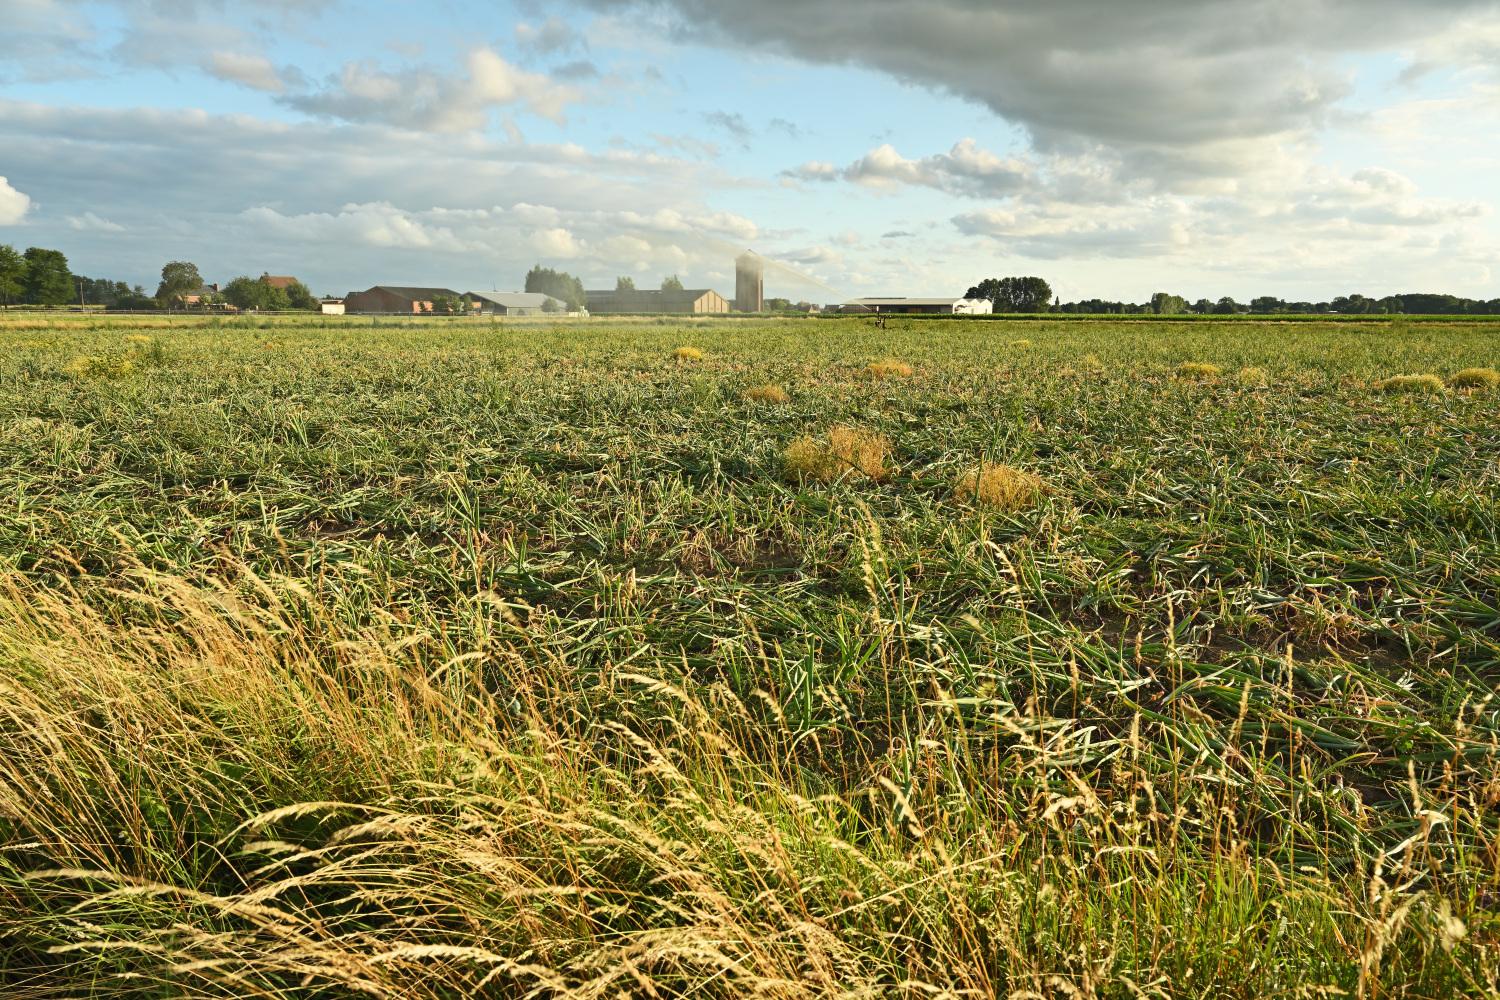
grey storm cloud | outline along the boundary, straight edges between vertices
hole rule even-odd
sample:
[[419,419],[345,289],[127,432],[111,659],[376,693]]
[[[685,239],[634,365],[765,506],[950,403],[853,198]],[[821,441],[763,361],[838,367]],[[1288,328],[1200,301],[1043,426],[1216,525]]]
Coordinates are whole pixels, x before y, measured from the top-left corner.
[[[859,65],[978,102],[1028,131],[1038,149],[1108,146],[1127,154],[1136,149],[1152,152],[1157,173],[1232,173],[1254,154],[1254,143],[1305,133],[1325,122],[1351,85],[1335,56],[1385,48],[1406,48],[1451,26],[1455,18],[1496,12],[1494,0],[1098,0],[1058,0],[1043,4],[1017,0],[638,0],[582,0],[596,9],[648,7],[666,10],[679,37],[765,49],[814,63]],[[1212,147],[1233,144],[1230,154]]]

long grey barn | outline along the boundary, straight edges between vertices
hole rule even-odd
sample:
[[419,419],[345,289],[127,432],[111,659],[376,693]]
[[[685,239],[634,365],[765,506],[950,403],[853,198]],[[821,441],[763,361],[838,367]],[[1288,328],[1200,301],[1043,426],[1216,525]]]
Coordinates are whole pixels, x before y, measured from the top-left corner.
[[471,292],[464,296],[470,301],[475,312],[494,315],[513,316],[525,316],[567,313],[567,305],[562,301],[540,292]]
[[626,289],[622,290],[586,290],[587,307],[591,314],[632,313],[722,314],[730,312],[730,304],[722,295],[710,289],[662,290],[643,290]]

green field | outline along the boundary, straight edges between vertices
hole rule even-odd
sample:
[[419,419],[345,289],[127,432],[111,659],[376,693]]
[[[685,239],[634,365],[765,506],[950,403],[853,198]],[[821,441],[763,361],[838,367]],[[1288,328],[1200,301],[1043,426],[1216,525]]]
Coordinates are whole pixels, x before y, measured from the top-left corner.
[[[1431,997],[1500,997],[1500,390],[1443,385],[1462,369],[1500,367],[1500,323],[1061,322],[669,321],[542,323],[119,319],[0,316],[0,993],[7,997]],[[997,498],[973,474],[995,464],[1040,478]],[[826,451],[830,434],[865,444],[851,465]],[[1383,379],[1435,374],[1401,392]],[[745,398],[770,384],[786,402]]]

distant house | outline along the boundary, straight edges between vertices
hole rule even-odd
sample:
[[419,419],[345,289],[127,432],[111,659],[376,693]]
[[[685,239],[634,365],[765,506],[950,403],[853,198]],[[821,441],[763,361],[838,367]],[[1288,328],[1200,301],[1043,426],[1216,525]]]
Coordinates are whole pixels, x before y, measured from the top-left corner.
[[334,298],[326,298],[320,300],[320,312],[324,315],[344,315],[346,311],[346,305],[345,300]]
[[477,313],[505,316],[529,316],[549,314],[562,314],[568,311],[565,303],[544,293],[536,292],[492,292],[469,292],[465,297],[471,302],[473,311]]
[[990,314],[994,309],[989,299],[943,298],[870,297],[851,300],[841,306],[839,311],[843,313],[926,314]]
[[435,287],[391,286],[374,286],[362,292],[350,292],[344,299],[345,310],[349,313],[384,314],[424,314],[434,312],[434,302],[445,299],[460,302],[464,297],[452,289]]
[[263,283],[271,287],[285,291],[289,289],[292,285],[301,283],[295,277],[289,276],[277,276],[263,273],[259,279]]
[[196,306],[220,294],[221,288],[218,282],[204,285],[192,292],[182,296],[182,302],[184,306]]
[[586,290],[587,308],[591,314],[667,313],[682,314],[721,314],[730,312],[730,303],[720,294],[710,289],[652,290]]

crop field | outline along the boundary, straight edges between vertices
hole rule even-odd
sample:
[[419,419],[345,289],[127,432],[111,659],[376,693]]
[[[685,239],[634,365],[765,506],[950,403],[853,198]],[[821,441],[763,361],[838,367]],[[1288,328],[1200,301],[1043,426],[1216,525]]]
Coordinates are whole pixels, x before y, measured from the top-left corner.
[[127,319],[16,314],[0,317],[0,994],[9,997],[842,997],[1175,998],[1500,997],[1500,376],[1500,322],[1005,322],[745,320],[542,323]]

